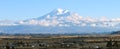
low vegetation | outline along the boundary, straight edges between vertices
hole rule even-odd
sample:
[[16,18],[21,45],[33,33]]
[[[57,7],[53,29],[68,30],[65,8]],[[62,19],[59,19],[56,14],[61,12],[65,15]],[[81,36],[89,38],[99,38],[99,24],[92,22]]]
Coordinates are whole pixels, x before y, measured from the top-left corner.
[[118,35],[109,35],[107,36],[54,36],[40,37],[42,36],[38,37],[26,36],[0,36],[0,49],[120,49],[120,36]]

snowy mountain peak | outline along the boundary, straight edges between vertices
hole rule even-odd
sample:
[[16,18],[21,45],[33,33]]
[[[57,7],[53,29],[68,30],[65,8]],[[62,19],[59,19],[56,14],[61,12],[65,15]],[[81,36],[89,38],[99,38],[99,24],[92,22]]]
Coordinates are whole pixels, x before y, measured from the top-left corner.
[[61,9],[63,8],[58,8],[57,11],[58,16],[60,14],[64,14],[69,12],[69,10]]
[[66,16],[71,14],[72,13],[68,10],[62,9],[63,8],[58,8],[56,9],[46,15],[55,16]]
[[63,9],[60,8],[56,9],[49,13],[44,15],[44,16],[39,17],[34,19],[31,19],[27,21],[21,21],[20,24],[26,24],[30,25],[28,24],[33,25],[48,26],[46,27],[51,26],[60,27],[58,26],[62,27],[60,26],[65,27],[71,26],[70,27],[72,26],[85,27],[103,27],[101,28],[107,27],[105,28],[114,27],[115,28],[119,26],[120,22],[120,18],[114,19],[109,19],[105,17],[97,19],[95,18],[89,17],[85,17],[78,15],[80,14],[70,12],[70,11]]
[[68,10],[62,9],[63,8],[59,8],[55,9],[48,13],[44,15],[37,18],[37,20],[48,18],[55,17],[53,18],[58,17],[66,17],[72,15],[73,13]]
[[[7,30],[9,33],[11,30],[9,32],[8,29],[9,28],[5,26],[8,26],[8,24],[10,28],[9,29],[11,29],[15,32],[29,32],[44,33],[42,32],[47,33],[54,33],[52,32],[57,33],[64,33],[68,32],[71,33],[76,32],[80,33],[78,32],[82,33],[85,32],[85,33],[89,32],[87,33],[98,32],[104,32],[115,31],[120,29],[120,18],[115,18],[109,19],[105,17],[100,18],[96,19],[98,18],[88,17],[82,16],[76,13],[74,13],[64,9],[59,8],[57,9],[56,9],[44,15],[37,18],[25,20],[22,20],[18,22],[14,23],[15,22],[11,23],[6,22],[8,23],[0,23],[1,27],[0,30],[4,31],[4,28],[2,28],[3,26],[6,27],[5,30],[5,31]],[[16,31],[16,27],[17,29],[19,31]],[[11,25],[12,24],[14,25]]]
[[59,8],[57,10],[58,14],[61,14],[65,11],[63,9]]

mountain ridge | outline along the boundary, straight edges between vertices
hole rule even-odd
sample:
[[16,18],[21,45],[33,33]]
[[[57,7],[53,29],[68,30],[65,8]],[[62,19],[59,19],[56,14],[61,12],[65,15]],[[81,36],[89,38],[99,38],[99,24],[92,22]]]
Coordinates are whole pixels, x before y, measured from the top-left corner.
[[[16,21],[18,22],[13,22],[8,25],[5,25],[1,23],[0,24],[0,30],[1,32],[12,33],[44,33],[49,34],[47,33],[56,34],[73,33],[77,33],[84,34],[89,33],[87,34],[91,33],[89,34],[94,33],[103,34],[107,34],[113,31],[118,31],[120,28],[119,29],[120,23],[120,18],[117,18],[109,19],[105,17],[97,19],[96,18],[86,17],[80,16],[79,14],[72,12],[71,11],[59,8],[55,10],[54,10],[51,12],[37,18],[30,19],[26,20]],[[105,32],[107,33],[104,33]]]

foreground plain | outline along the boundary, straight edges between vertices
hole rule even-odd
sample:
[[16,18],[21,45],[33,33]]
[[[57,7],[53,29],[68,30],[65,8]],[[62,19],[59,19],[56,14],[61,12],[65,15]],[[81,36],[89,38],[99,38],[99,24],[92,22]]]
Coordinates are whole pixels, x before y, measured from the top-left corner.
[[82,36],[51,36],[41,37],[40,35],[40,37],[24,36],[0,36],[0,49],[120,49],[120,35],[86,35]]

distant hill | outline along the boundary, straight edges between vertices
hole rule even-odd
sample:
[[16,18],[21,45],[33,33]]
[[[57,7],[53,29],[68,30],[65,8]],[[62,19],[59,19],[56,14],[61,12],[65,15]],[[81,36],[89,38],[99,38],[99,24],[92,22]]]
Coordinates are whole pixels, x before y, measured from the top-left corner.
[[120,34],[120,31],[115,31],[117,32],[113,32],[110,34]]

